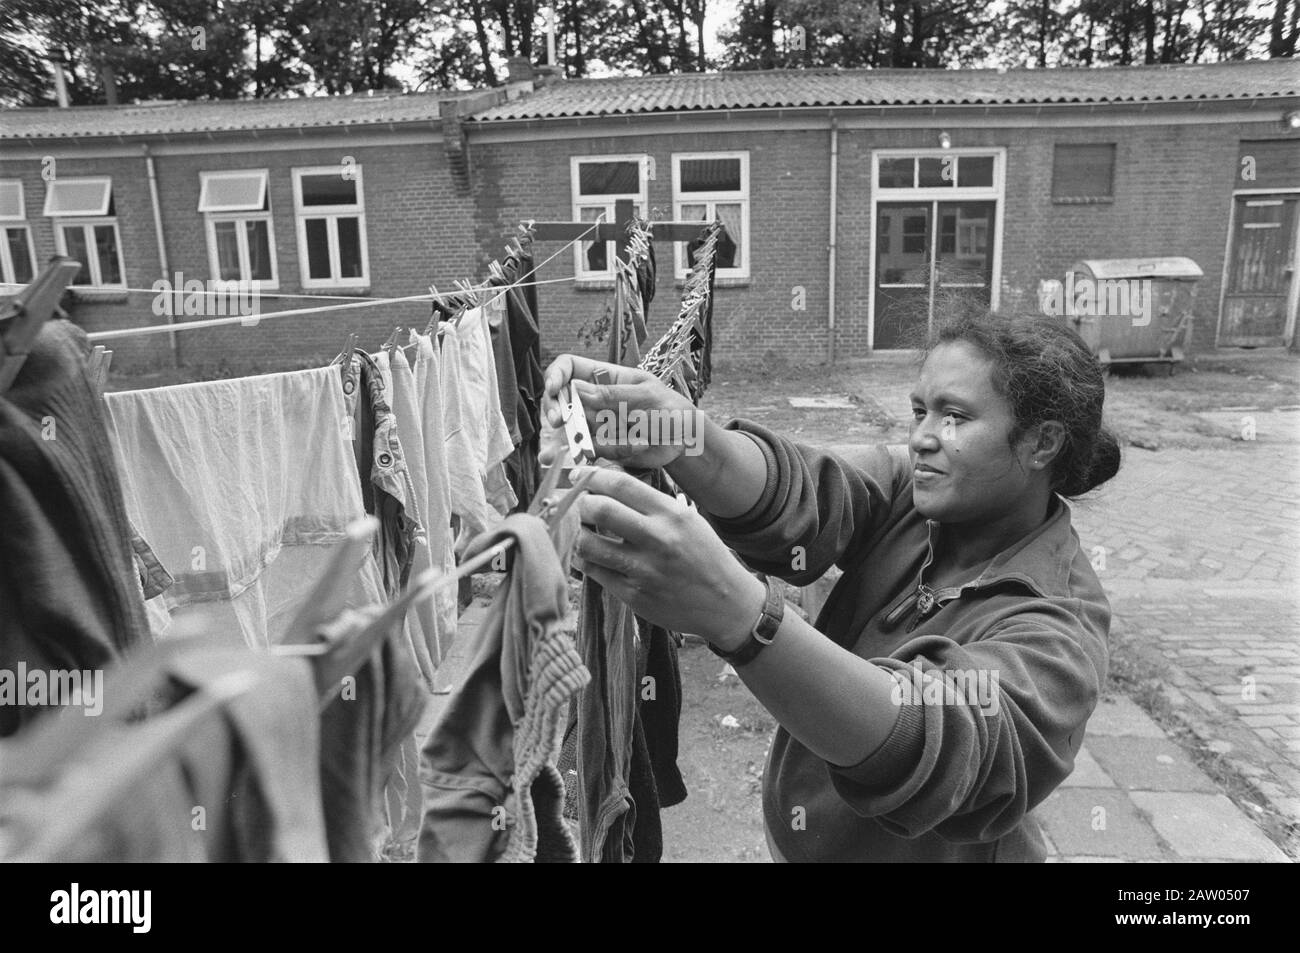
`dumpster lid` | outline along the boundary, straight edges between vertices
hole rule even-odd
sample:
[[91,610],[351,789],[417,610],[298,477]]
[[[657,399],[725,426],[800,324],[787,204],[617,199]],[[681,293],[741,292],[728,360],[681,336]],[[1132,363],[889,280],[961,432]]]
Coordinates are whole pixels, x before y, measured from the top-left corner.
[[1080,260],[1073,266],[1072,271],[1098,279],[1154,278],[1159,279],[1202,278],[1204,272],[1192,259],[1185,257],[1153,257],[1149,258],[1099,259]]

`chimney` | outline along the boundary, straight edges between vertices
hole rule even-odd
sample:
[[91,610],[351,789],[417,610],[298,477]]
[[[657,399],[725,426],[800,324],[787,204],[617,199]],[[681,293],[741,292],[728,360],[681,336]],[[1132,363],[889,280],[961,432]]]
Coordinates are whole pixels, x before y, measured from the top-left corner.
[[531,82],[534,78],[534,70],[529,58],[524,56],[512,56],[507,59],[507,82],[511,83],[524,82]]
[[105,63],[101,65],[100,70],[105,89],[106,104],[110,106],[115,106],[119,103],[117,86],[116,82],[115,69],[110,65]]
[[69,108],[70,103],[65,73],[61,62],[57,60],[51,60],[51,64],[53,72],[55,85],[56,97],[59,108]]

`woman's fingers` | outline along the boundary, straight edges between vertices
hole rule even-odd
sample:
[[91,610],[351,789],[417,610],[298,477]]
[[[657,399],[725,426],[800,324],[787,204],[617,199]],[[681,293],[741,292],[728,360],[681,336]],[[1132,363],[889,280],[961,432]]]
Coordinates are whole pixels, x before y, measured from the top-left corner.
[[[646,517],[675,512],[678,508],[675,499],[649,486],[638,479],[620,470],[608,467],[582,467],[574,469],[573,476],[574,480],[588,471],[592,473],[586,488],[593,500],[603,497],[612,499],[637,514]],[[624,538],[633,538],[625,534]]]
[[617,536],[637,546],[644,546],[655,543],[657,537],[645,517],[620,501],[607,496],[593,495],[589,492],[579,502],[582,524],[596,527],[601,533]]
[[583,569],[584,573],[619,600],[635,609],[638,609],[639,594],[628,578],[614,571],[594,563],[585,563]]
[[590,530],[584,526],[579,533],[576,546],[577,553],[587,566],[597,566],[629,579],[636,575],[639,565],[638,559],[626,543],[608,538]]

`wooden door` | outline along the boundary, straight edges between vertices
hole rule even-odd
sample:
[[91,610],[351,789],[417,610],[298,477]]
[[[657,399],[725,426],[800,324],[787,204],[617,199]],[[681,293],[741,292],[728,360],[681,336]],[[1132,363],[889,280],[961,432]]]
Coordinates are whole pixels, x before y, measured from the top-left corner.
[[1296,296],[1297,207],[1300,197],[1294,194],[1238,195],[1234,209],[1233,230],[1217,344],[1221,346],[1288,346],[1294,331]]

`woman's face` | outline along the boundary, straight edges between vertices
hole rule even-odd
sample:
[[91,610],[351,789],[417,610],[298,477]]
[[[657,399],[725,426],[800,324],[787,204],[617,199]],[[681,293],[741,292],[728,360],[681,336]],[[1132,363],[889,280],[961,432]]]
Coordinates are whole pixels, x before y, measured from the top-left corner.
[[1025,434],[1013,448],[1007,441],[1015,421],[1010,403],[995,391],[992,382],[993,363],[975,346],[958,340],[936,346],[927,358],[911,397],[912,413],[909,447],[913,468],[914,503],[923,517],[946,523],[994,520],[1026,504],[1031,480],[1044,478],[1041,465],[1031,466],[1033,437]]

